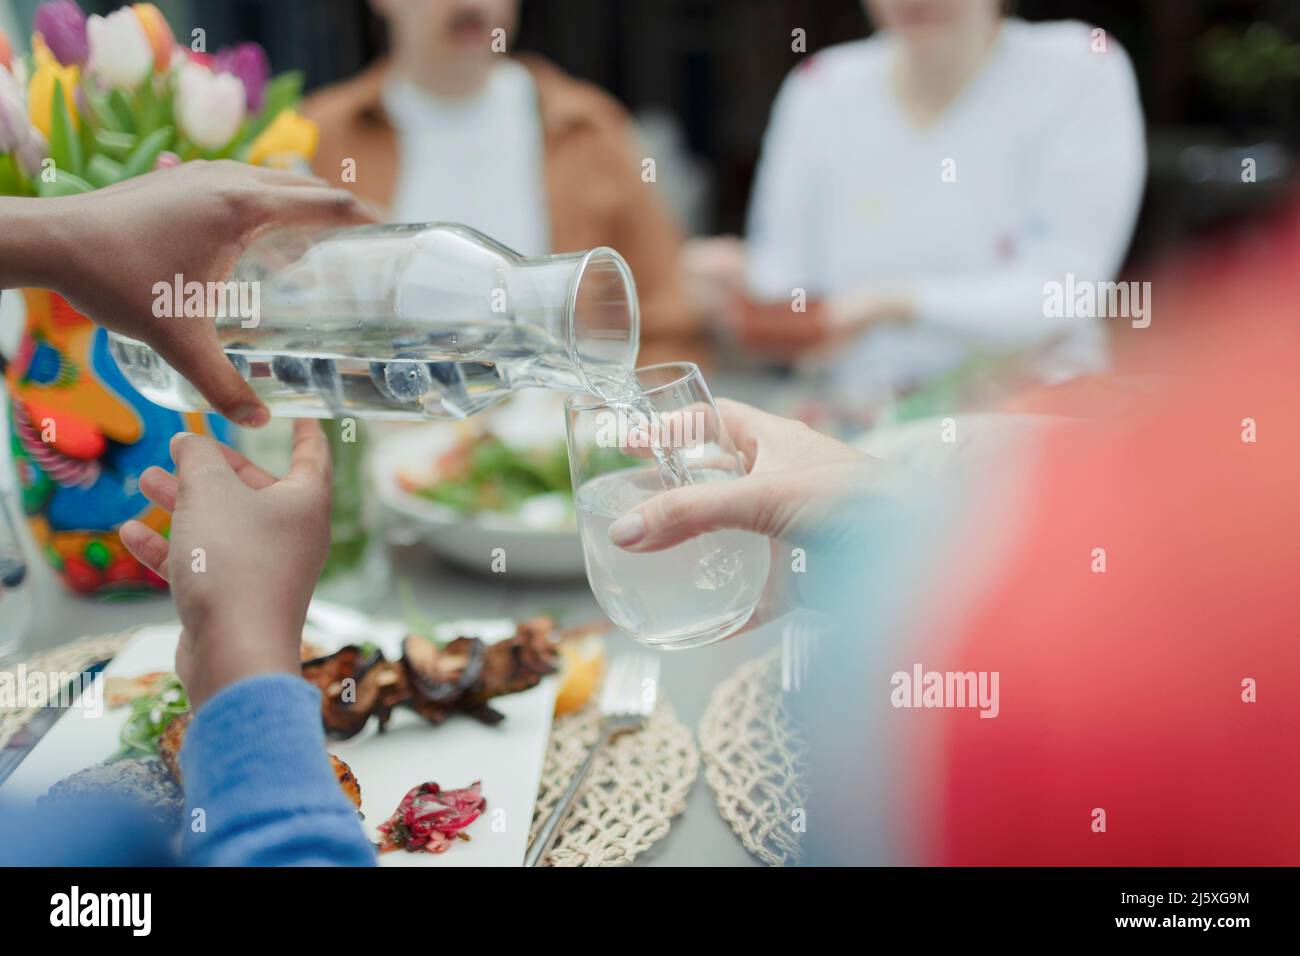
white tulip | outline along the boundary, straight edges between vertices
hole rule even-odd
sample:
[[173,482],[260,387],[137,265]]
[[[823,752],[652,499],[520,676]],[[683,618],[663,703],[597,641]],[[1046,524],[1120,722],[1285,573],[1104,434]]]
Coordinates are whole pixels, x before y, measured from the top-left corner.
[[215,74],[201,65],[189,63],[180,68],[176,101],[176,114],[181,130],[190,141],[205,149],[218,149],[227,145],[237,132],[246,115],[245,94],[242,82],[231,73]]
[[123,8],[104,17],[92,14],[87,21],[87,34],[89,50],[88,71],[105,85],[113,89],[128,91],[136,89],[152,72],[154,55],[148,39],[138,17],[130,8]]

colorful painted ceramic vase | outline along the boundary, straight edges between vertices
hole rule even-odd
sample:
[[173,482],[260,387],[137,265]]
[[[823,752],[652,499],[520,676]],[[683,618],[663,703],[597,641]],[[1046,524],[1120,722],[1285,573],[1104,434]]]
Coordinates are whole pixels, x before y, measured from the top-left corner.
[[149,502],[139,491],[139,475],[152,464],[171,469],[170,438],[180,430],[228,438],[228,423],[215,415],[169,411],[146,400],[126,381],[109,354],[106,334],[52,291],[28,289],[22,292],[26,305],[25,334],[4,375],[10,396],[11,440],[26,517],[36,541],[64,584],[75,592],[105,595],[165,588],[165,581],[135,560],[121,545],[116,529],[133,517],[167,535],[170,516]]

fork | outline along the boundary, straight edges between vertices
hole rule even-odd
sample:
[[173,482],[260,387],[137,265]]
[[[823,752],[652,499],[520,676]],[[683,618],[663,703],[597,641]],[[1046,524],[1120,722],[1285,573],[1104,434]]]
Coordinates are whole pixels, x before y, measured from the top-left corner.
[[781,673],[782,690],[788,695],[800,693],[808,675],[810,664],[817,638],[816,629],[810,624],[797,620],[794,615],[785,625],[782,632]]
[[599,750],[617,736],[641,729],[655,708],[658,691],[659,659],[645,654],[625,654],[614,659],[603,685],[598,703],[602,717],[600,733],[583,763],[572,779],[528,850],[524,862],[525,867],[537,866],[551,849]]

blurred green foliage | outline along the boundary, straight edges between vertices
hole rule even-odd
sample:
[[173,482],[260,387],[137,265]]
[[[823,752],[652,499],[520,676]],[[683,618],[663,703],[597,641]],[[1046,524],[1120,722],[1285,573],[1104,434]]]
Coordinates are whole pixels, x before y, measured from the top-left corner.
[[1198,56],[1200,67],[1212,87],[1226,99],[1236,102],[1282,94],[1300,77],[1300,45],[1274,26],[1265,22],[1256,22],[1243,29],[1217,27],[1207,32],[1201,41]]

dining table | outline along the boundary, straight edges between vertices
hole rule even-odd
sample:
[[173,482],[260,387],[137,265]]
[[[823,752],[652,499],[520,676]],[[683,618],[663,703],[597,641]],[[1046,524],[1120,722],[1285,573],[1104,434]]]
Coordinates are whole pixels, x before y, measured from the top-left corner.
[[[431,617],[440,611],[466,618],[524,617],[544,609],[566,622],[592,621],[603,617],[585,580],[568,582],[503,580],[501,576],[478,575],[449,565],[418,546],[394,546],[389,549],[392,591],[380,599],[395,608],[407,601]],[[47,567],[34,562],[32,587],[38,615],[22,647],[26,656],[86,635],[113,633],[176,619],[171,603],[165,594],[112,601],[82,597],[65,591]],[[714,688],[740,665],[780,645],[780,627],[768,624],[709,647],[657,653],[661,660],[660,688],[679,720],[690,729],[697,727]],[[685,811],[674,819],[668,835],[635,860],[637,866],[759,866],[719,814],[713,793],[701,772],[688,794]],[[605,638],[608,657],[640,650],[631,638],[616,631]]]
[[[370,581],[362,611],[373,615],[401,619],[409,608],[426,618],[519,618],[543,612],[557,617],[565,626],[604,619],[586,579],[529,581],[514,575],[487,575],[464,570],[441,559],[419,544],[385,544],[379,581]],[[34,619],[15,656],[19,660],[85,636],[117,633],[176,620],[172,604],[165,593],[107,599],[77,595],[64,588],[44,561],[29,562]],[[743,664],[781,645],[780,624],[758,627],[709,647],[656,653],[661,663],[660,688],[680,722],[695,732],[716,686]],[[760,866],[723,819],[701,767],[681,814],[674,818],[669,834],[637,858],[635,866]],[[767,408],[783,388],[795,388],[795,383],[768,376],[734,375],[724,377],[714,392],[756,402],[765,395]],[[631,638],[614,629],[605,639],[609,658],[643,650]]]

